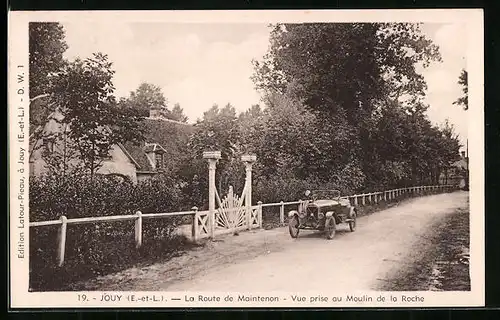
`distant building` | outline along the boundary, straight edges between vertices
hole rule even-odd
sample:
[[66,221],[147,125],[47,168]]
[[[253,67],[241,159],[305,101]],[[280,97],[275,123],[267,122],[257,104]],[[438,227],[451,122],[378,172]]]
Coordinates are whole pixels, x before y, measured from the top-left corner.
[[[96,173],[102,175],[109,175],[126,178],[135,183],[162,173],[167,173],[173,163],[180,160],[185,151],[189,136],[193,129],[191,125],[174,121],[163,117],[152,110],[149,117],[142,122],[145,127],[145,139],[138,146],[131,143],[119,144],[112,146],[109,157],[103,161],[101,166]],[[46,97],[41,97],[31,105],[34,125],[30,130],[42,130],[44,139],[34,140],[35,134],[30,134],[30,175],[38,176],[47,171],[47,163],[43,157],[44,151],[51,150],[56,150],[60,151],[63,147],[60,142],[56,146],[50,138],[55,133],[60,133],[65,130],[60,122],[63,116],[59,108],[50,109]],[[77,159],[69,162],[76,163]]]
[[460,155],[460,159],[454,162],[447,168],[443,172],[440,177],[440,184],[456,185],[463,189],[468,189],[469,181],[469,169],[468,167],[469,159],[466,155],[465,151],[462,151]]

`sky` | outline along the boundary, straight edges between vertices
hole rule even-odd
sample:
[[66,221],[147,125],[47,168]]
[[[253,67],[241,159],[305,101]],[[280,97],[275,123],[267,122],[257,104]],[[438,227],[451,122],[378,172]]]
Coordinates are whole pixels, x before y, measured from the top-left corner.
[[[108,55],[116,72],[114,77],[115,93],[116,97],[126,97],[144,81],[160,86],[171,107],[178,102],[192,123],[215,103],[221,106],[230,103],[239,111],[243,111],[260,101],[260,96],[250,78],[253,74],[252,59],[260,60],[267,50],[269,43],[269,29],[266,24],[247,24],[145,23],[94,23],[92,28],[81,22],[75,23],[63,23],[66,33],[66,41],[69,47],[65,55],[69,59],[90,57],[93,52],[102,52]],[[426,101],[431,105],[427,115],[436,124],[442,124],[447,118],[454,126],[464,146],[467,138],[467,112],[452,104],[461,94],[462,89],[457,83],[460,72],[466,65],[465,25],[456,24],[425,24],[421,30],[440,48],[443,62],[433,64],[422,72],[428,84]]]

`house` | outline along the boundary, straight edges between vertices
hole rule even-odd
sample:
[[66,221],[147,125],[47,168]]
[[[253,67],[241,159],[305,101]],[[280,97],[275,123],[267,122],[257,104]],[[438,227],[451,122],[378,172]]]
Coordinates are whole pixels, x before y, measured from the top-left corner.
[[460,188],[467,189],[469,184],[469,172],[468,167],[469,159],[466,155],[465,151],[462,151],[460,155],[460,159],[454,162],[441,174],[440,179],[440,184],[445,184],[458,185]]
[[188,124],[179,122],[164,118],[157,110],[151,109],[149,117],[143,120],[143,124],[145,127],[145,140],[138,145],[127,143],[124,146],[127,151],[138,164],[136,171],[136,179],[139,181],[163,172],[168,172],[174,168],[171,167],[183,162],[186,155],[186,150],[190,134],[194,131],[194,127]]
[[[108,158],[103,160],[102,164],[96,173],[102,175],[110,175],[130,179],[133,183],[150,178],[162,173],[168,173],[174,164],[183,161],[186,146],[193,129],[191,125],[164,118],[157,110],[151,110],[150,116],[141,122],[145,127],[145,139],[138,146],[130,143],[112,145]],[[30,104],[30,114],[34,117],[29,121],[33,123],[32,133],[30,137],[30,175],[39,176],[48,170],[48,163],[42,154],[47,151],[63,154],[70,144],[66,139],[60,139],[66,135],[56,135],[70,129],[60,122],[63,116],[60,109],[49,106],[47,96],[38,98]],[[79,160],[75,157],[68,156],[68,163],[76,165]],[[40,136],[44,138],[34,139]]]

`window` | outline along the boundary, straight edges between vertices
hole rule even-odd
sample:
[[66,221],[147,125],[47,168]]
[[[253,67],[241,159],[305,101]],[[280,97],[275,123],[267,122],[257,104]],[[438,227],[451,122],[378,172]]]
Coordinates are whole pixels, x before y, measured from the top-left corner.
[[44,138],[43,141],[43,143],[47,152],[52,153],[54,152],[54,138]]
[[163,160],[163,154],[161,153],[156,153],[155,155],[156,169],[158,170],[163,169],[164,165]]

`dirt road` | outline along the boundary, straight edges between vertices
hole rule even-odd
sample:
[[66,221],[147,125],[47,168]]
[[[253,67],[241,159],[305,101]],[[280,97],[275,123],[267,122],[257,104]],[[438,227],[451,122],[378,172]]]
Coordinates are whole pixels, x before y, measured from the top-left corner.
[[433,244],[425,240],[448,215],[467,206],[468,192],[456,192],[452,193],[427,196],[406,201],[398,206],[358,218],[357,229],[354,233],[350,232],[347,225],[340,225],[334,240],[326,240],[322,233],[311,231],[302,231],[298,239],[291,239],[286,228],[281,228],[263,231],[242,232],[239,236],[228,236],[186,253],[169,261],[142,268],[131,269],[78,285],[75,289],[98,290],[118,290],[207,291],[235,292],[243,290],[253,292],[285,291],[294,292],[298,290],[302,293],[325,290],[379,290],[383,284],[387,288],[387,283],[393,274],[409,266],[427,252]]

